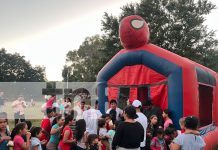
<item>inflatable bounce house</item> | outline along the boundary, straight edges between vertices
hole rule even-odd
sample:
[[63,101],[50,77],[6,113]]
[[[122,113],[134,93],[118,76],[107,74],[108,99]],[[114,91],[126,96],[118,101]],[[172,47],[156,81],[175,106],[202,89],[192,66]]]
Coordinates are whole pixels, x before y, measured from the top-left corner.
[[103,114],[108,106],[108,102],[112,99],[118,100],[118,104],[125,99],[130,103],[136,99],[141,100],[143,105],[149,100],[151,100],[153,104],[159,106],[162,110],[169,109],[172,113],[172,118],[176,127],[179,128],[179,119],[190,115],[199,117],[202,134],[207,144],[205,149],[213,149],[218,143],[218,127],[217,129],[218,121],[218,74],[212,70],[201,65],[186,58],[184,58],[169,51],[149,43],[149,35],[150,35],[148,26],[144,19],[139,16],[133,15],[124,18],[121,22],[119,31],[121,43],[124,48],[120,51],[102,68],[97,77],[98,87],[99,108]]

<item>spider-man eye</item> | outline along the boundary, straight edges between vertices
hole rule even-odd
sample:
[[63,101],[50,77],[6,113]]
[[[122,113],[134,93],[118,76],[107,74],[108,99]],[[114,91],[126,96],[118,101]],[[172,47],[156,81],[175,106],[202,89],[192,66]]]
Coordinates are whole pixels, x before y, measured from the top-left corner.
[[131,20],[131,23],[130,23],[133,28],[136,29],[140,29],[144,27],[145,22],[142,20],[136,19]]

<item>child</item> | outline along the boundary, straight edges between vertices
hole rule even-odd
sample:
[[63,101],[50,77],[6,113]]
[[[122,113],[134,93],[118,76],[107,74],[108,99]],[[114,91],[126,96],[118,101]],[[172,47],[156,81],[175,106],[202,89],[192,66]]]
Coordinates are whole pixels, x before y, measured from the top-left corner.
[[170,118],[170,111],[167,109],[166,108],[163,112],[162,117],[163,115],[164,121],[164,130],[171,124],[173,124],[172,120]]
[[106,128],[108,132],[110,129],[109,124],[111,120],[111,115],[109,114],[105,114],[100,117],[106,120]]
[[109,125],[110,125],[110,129],[107,134],[109,135],[107,136],[111,137],[109,139],[110,147],[112,147],[112,143],[115,133],[116,130],[118,126],[121,122],[122,121],[116,121],[114,125],[112,121],[111,121]]
[[4,113],[0,113],[0,150],[9,150],[9,147],[7,145],[8,141],[11,139],[10,134],[10,133],[7,128],[7,119],[5,114]]
[[164,129],[163,128],[159,128],[157,131],[157,136],[152,139],[151,144],[150,146],[151,150],[167,150],[166,144],[164,138]]
[[176,129],[173,125],[170,125],[170,126],[166,128],[165,132],[165,136],[164,137],[167,147],[168,150],[170,150],[170,145],[171,143],[174,139],[175,138],[178,136],[178,133]]
[[87,140],[88,146],[88,150],[102,150],[101,147],[102,146],[100,142],[98,140],[98,136],[95,134],[89,134]]
[[77,141],[74,139],[73,138],[73,133],[70,127],[73,123],[73,116],[69,115],[67,115],[65,119],[64,125],[63,126],[61,130],[62,130],[61,134],[61,138],[60,142],[58,146],[58,149],[63,150],[69,150],[71,149],[71,145]]
[[[14,150],[21,150],[25,149],[28,150],[30,147],[30,141],[31,133],[27,131],[28,129],[27,124],[24,122],[20,123],[18,123],[13,130],[12,133],[11,137],[14,143]],[[26,135],[26,143],[22,137],[23,136]]]
[[31,143],[30,150],[42,150],[41,143],[39,139],[42,129],[39,127],[32,127],[30,133],[31,131]]
[[46,147],[47,147],[47,150],[57,150],[60,136],[61,129],[64,123],[64,117],[63,119],[62,115],[58,115],[60,116],[57,116],[54,120],[52,124],[52,128],[50,134],[51,134],[50,139]]
[[46,115],[42,121],[41,123],[42,133],[40,137],[40,141],[46,144],[42,144],[42,149],[45,150],[46,150],[46,146],[50,138],[51,125],[50,118],[54,117],[53,116],[53,112],[54,113],[52,108],[47,108],[46,111]]
[[99,119],[98,123],[99,131],[99,138],[101,141],[103,145],[102,150],[107,149],[105,150],[110,150],[110,145],[108,139],[110,139],[110,137],[107,133],[106,124],[106,120],[104,119]]

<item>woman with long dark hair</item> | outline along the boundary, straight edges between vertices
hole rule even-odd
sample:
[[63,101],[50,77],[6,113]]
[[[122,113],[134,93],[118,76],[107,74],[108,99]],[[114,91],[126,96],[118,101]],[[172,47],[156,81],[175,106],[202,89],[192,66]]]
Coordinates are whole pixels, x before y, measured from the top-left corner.
[[85,150],[87,147],[86,143],[87,141],[87,137],[88,135],[86,131],[86,123],[84,119],[81,119],[77,121],[76,124],[76,129],[77,133],[76,134],[77,146],[77,150]]
[[68,114],[65,118],[65,121],[61,131],[61,139],[59,144],[58,147],[59,150],[70,150],[71,148],[72,143],[76,142],[75,138],[74,140],[73,137],[73,133],[70,127],[73,123],[73,116],[69,115]]

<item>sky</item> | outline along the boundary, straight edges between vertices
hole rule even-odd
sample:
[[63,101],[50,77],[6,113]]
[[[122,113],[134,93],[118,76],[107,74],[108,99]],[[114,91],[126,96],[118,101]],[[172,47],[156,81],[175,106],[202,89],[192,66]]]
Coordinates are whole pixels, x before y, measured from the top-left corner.
[[[13,53],[17,52],[24,56],[32,65],[40,65],[46,67],[46,75],[48,80],[53,81],[62,81],[62,70],[65,63],[66,54],[70,50],[78,49],[80,44],[84,41],[85,37],[97,34],[102,34],[101,29],[101,22],[104,12],[118,16],[121,11],[120,8],[124,5],[131,2],[138,2],[141,0],[63,0],[18,0],[14,1],[10,0],[0,0],[0,48],[5,48],[8,52]],[[218,30],[218,21],[217,19],[218,11],[217,9],[207,16],[206,24],[210,30]],[[214,3],[218,6],[218,1],[214,0],[210,0]],[[217,34],[217,40],[218,38],[218,32]]]

